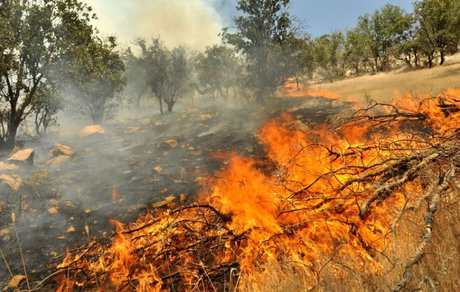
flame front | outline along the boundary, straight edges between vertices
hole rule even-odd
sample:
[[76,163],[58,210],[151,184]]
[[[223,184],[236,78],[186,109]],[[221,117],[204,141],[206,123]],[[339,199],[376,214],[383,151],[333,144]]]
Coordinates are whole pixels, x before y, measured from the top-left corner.
[[[391,252],[389,227],[408,196],[419,196],[424,190],[423,184],[416,180],[410,180],[378,197],[379,185],[376,181],[383,178],[384,173],[378,171],[387,167],[402,167],[397,162],[417,155],[429,147],[426,139],[418,139],[411,131],[403,131],[412,119],[418,123],[411,127],[422,127],[432,131],[430,143],[437,144],[444,137],[459,128],[460,89],[445,91],[442,97],[417,101],[410,96],[394,99],[399,110],[390,106],[380,109],[385,113],[374,119],[367,111],[358,112],[353,121],[334,129],[327,125],[319,125],[307,131],[301,130],[288,113],[269,122],[259,130],[258,137],[266,152],[267,162],[260,168],[261,162],[233,154],[227,167],[215,175],[201,193],[196,204],[144,216],[128,226],[117,223],[117,234],[109,245],[93,242],[79,254],[70,254],[60,266],[64,275],[69,272],[70,276],[59,276],[60,292],[75,287],[96,287],[100,290],[115,289],[122,291],[161,291],[173,287],[178,290],[225,290],[226,286],[216,287],[221,283],[237,286],[260,280],[261,275],[270,263],[295,262],[311,273],[311,287],[315,284],[316,272],[332,259],[343,263],[349,268],[363,273],[382,274],[382,266],[378,259],[382,251]],[[233,270],[238,271],[236,280]],[[336,276],[340,279],[340,269]]]

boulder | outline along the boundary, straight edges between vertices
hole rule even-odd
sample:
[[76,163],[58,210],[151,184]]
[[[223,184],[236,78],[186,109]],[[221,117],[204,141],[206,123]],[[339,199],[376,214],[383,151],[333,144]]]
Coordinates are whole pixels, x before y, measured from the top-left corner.
[[26,148],[28,149],[23,149],[16,152],[10,156],[7,160],[9,161],[22,162],[26,162],[30,164],[32,164],[33,163],[34,151],[35,153],[34,149],[30,148]]
[[18,166],[14,164],[10,164],[3,162],[0,161],[0,171],[18,170],[16,169],[20,168]]
[[90,126],[85,126],[85,127],[81,129],[78,135],[80,137],[85,137],[97,134],[105,134],[105,130],[99,125],[88,125]]
[[51,151],[51,155],[55,157],[62,156],[60,155],[68,156],[72,156],[75,152],[69,147],[71,146],[64,145],[57,143],[55,143],[55,148]]
[[0,174],[0,181],[9,186],[11,190],[18,191],[22,184],[22,182],[21,178],[17,175]]
[[70,160],[70,156],[66,155],[59,155],[55,157],[46,162],[46,165],[50,167],[57,167],[69,161]]

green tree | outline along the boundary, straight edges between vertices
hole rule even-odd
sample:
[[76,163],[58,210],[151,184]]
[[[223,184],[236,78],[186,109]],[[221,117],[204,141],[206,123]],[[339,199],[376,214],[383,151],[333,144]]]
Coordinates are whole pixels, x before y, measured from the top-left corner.
[[149,47],[145,40],[139,40],[138,45],[141,50],[141,58],[146,69],[147,75],[147,82],[153,94],[158,100],[160,107],[160,112],[164,114],[163,104],[166,104],[168,112],[172,112],[173,108],[180,98],[184,96],[186,90],[190,84],[189,81],[191,73],[191,69],[186,50],[182,47],[178,47],[170,50],[164,46],[160,39],[154,39]]
[[360,75],[362,71],[368,71],[372,66],[371,62],[372,56],[370,49],[369,39],[367,38],[366,34],[359,30],[359,28],[355,28],[347,31],[346,34],[344,44],[344,61],[349,69],[354,70],[354,75]]
[[62,97],[57,89],[57,86],[50,86],[49,83],[42,83],[37,90],[36,96],[33,100],[31,105],[31,109],[33,120],[35,126],[36,134],[39,136],[46,134],[49,127],[57,124],[57,118],[56,114],[63,109],[64,105]]
[[399,7],[391,4],[386,4],[381,10],[377,10],[372,15],[368,14],[361,16],[358,20],[358,30],[363,33],[370,50],[374,64],[374,69],[377,71],[382,71],[389,70],[391,67],[390,57],[394,54],[395,47],[403,41],[405,36],[412,25],[411,16]]
[[134,104],[136,110],[141,109],[141,103],[144,97],[146,97],[151,90],[148,83],[147,69],[144,64],[144,60],[132,52],[131,48],[128,48],[124,53],[124,60],[126,68],[125,73],[125,78],[127,83],[124,90],[124,94],[130,97],[130,99]]
[[238,77],[241,73],[241,66],[240,61],[233,48],[221,45],[214,45],[206,48],[206,49],[203,53],[199,54],[196,62],[197,82],[197,89],[199,93],[213,98],[220,97],[229,97],[231,89],[236,87],[238,83]]
[[446,53],[450,47],[452,51],[456,51],[460,40],[460,2],[457,0],[422,0],[414,3],[414,12],[419,25],[419,32],[420,42],[425,53],[428,59],[429,66],[432,67],[435,53],[438,53],[440,57],[440,65],[444,64]]
[[0,146],[10,147],[14,145],[18,127],[25,118],[32,112],[31,108],[39,94],[41,86],[46,83],[50,86],[55,86],[50,81],[53,77],[54,67],[65,54],[72,48],[86,41],[92,37],[93,29],[88,23],[92,17],[90,8],[77,0],[53,0],[37,1],[4,0],[0,1],[0,99],[1,113],[0,122],[3,130],[0,134]]
[[117,45],[114,37],[110,37],[105,41],[95,36],[89,43],[79,46],[72,50],[64,64],[67,69],[65,76],[71,88],[75,93],[75,98],[82,110],[82,113],[90,117],[94,123],[100,123],[105,119],[111,116],[125,84],[124,74],[125,66],[121,55],[117,50]]
[[340,32],[336,32],[332,34],[327,34],[320,37],[314,40],[314,50],[315,62],[320,75],[324,77],[327,81],[333,82],[334,80],[344,78],[347,70],[344,61],[344,55],[345,51],[344,44],[344,35]]
[[239,0],[237,8],[243,15],[234,18],[236,31],[233,33],[227,28],[223,30],[223,38],[224,42],[233,45],[245,58],[247,65],[246,70],[248,74],[247,79],[246,86],[251,89],[257,101],[265,101],[272,96],[276,88],[284,83],[286,79],[293,76],[298,68],[295,63],[297,59],[292,57],[298,53],[295,46],[297,46],[295,29],[291,19],[287,11],[287,6],[290,0]]

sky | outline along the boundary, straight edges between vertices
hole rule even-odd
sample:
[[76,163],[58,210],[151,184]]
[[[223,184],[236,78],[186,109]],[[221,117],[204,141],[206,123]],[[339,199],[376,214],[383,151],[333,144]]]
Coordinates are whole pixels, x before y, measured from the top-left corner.
[[398,6],[404,9],[408,12],[412,12],[412,4],[415,0],[394,0],[390,1],[380,0],[291,0],[290,9],[291,14],[304,21],[305,29],[310,34],[315,37],[338,30],[350,28],[356,25],[358,17],[367,13],[371,13],[383,7],[387,2]]
[[[161,37],[167,46],[174,47],[183,44],[192,49],[201,50],[220,41],[219,33],[223,27],[232,26],[232,19],[237,13],[235,8],[237,0],[83,0],[93,7],[99,19],[95,24],[103,35],[116,35],[123,46],[131,45],[136,37]],[[412,0],[291,0],[289,11],[291,15],[302,21],[305,31],[315,37],[338,30],[342,30],[353,27],[356,23],[359,16],[369,13],[381,8],[387,3],[397,5],[409,12],[412,12]]]

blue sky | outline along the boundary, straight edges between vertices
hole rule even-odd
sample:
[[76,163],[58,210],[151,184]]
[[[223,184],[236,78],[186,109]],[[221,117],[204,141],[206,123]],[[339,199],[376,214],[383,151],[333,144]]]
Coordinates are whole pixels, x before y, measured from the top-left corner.
[[378,9],[382,8],[387,2],[398,6],[404,9],[408,12],[412,12],[412,4],[414,0],[394,0],[390,1],[376,0],[291,0],[290,9],[290,14],[300,19],[304,20],[306,31],[316,37],[333,31],[337,29],[344,29],[353,27],[356,23],[358,17],[367,13],[371,13]]

